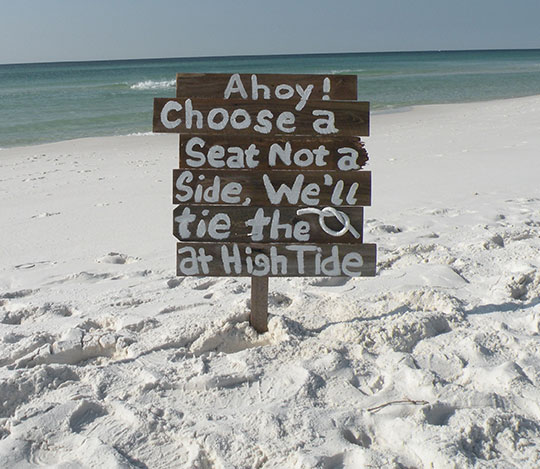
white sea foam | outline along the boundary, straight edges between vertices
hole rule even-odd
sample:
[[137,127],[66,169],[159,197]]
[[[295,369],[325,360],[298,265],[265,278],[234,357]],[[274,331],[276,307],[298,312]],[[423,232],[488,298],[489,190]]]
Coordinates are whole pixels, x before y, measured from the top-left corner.
[[167,80],[159,81],[148,80],[139,82],[130,86],[130,89],[139,90],[164,89],[167,88],[173,88],[176,84],[176,80]]
[[142,136],[154,136],[158,135],[158,134],[151,131],[149,132],[136,132],[127,134],[127,136],[141,137]]

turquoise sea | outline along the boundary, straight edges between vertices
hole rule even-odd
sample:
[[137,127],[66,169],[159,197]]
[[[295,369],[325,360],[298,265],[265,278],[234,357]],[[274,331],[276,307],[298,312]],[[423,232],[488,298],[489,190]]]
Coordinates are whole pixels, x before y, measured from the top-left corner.
[[480,101],[540,94],[540,50],[506,50],[502,51],[461,51],[339,54],[132,60],[0,65],[0,148],[86,137],[151,132],[152,98],[175,96],[175,76],[176,72],[315,73],[356,74],[359,79],[359,99],[372,102],[372,111],[394,110],[420,104]]

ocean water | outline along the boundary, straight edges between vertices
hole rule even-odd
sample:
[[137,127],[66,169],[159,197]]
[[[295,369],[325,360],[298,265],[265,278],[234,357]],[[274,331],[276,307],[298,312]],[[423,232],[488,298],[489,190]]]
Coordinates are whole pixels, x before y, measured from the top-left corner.
[[93,136],[116,135],[151,132],[152,102],[154,97],[172,97],[175,93],[175,76],[176,72],[313,73],[357,74],[359,81],[359,99],[369,101],[373,111],[394,110],[420,104],[469,102],[540,94],[540,50],[511,50],[507,51],[477,51],[377,53],[303,55],[109,61],[0,65],[0,148]]

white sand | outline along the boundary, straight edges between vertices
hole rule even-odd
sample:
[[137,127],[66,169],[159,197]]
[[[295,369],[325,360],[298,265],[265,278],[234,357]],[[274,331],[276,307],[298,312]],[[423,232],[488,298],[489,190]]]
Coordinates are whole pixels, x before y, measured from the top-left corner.
[[420,107],[408,112],[372,116],[372,135],[367,142],[374,182],[373,207],[366,209],[366,241],[378,243],[378,277],[367,279],[270,279],[270,332],[259,337],[247,325],[249,282],[244,278],[178,278],[174,276],[175,241],[172,236],[171,171],[176,165],[178,136],[170,135],[88,139],[0,151],[0,467],[113,468],[538,468],[540,460],[540,97],[483,103]]

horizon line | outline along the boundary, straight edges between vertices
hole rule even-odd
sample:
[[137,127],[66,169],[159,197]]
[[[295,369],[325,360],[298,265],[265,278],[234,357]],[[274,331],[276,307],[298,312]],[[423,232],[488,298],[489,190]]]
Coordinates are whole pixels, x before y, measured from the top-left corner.
[[170,57],[153,57],[114,59],[67,60],[56,61],[0,63],[0,66],[19,65],[67,64],[74,63],[90,63],[119,62],[138,61],[142,60],[149,61],[180,60],[236,59],[244,59],[268,57],[278,58],[283,57],[316,56],[343,55],[360,55],[383,54],[431,53],[466,52],[492,52],[515,51],[535,51],[540,50],[540,48],[496,48],[492,49],[442,49],[420,50],[403,50],[375,51],[353,52],[292,53],[282,54],[261,54],[202,56]]

